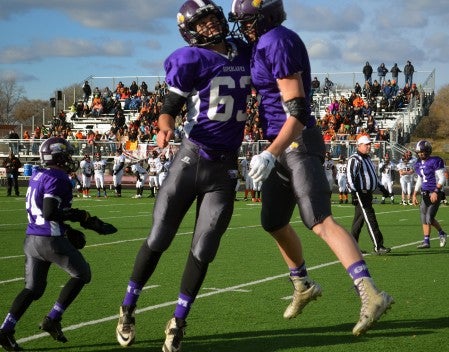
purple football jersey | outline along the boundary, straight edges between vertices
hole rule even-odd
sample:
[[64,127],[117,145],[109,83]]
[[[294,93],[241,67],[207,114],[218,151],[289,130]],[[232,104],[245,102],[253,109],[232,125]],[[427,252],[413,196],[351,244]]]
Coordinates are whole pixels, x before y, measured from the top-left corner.
[[429,191],[431,192],[436,189],[437,181],[435,173],[438,170],[444,169],[445,167],[443,159],[437,156],[431,156],[425,160],[418,160],[414,167],[416,174],[422,178],[422,182],[421,189],[423,191]]
[[170,91],[187,98],[188,115],[184,127],[187,138],[207,150],[237,151],[242,142],[244,126],[247,119],[246,106],[250,92],[250,49],[241,41],[230,39],[229,42],[232,48],[232,53],[229,57],[201,47],[184,47],[177,50],[168,57],[165,62],[166,81],[169,86]]
[[[278,26],[261,36],[253,49],[253,57],[251,67],[251,71],[252,83],[261,96],[261,103],[259,109],[263,131],[265,136],[269,139],[274,139],[278,134],[288,116],[287,110],[283,104],[276,80],[300,72],[302,79],[307,101],[309,102],[311,83],[311,72],[309,58],[305,45],[297,34],[283,26]],[[315,125],[315,118],[310,115],[310,104],[308,103],[308,113],[310,116],[307,126],[311,127]]]
[[36,173],[30,178],[29,185],[26,196],[26,207],[28,218],[28,224],[26,232],[27,235],[49,236],[60,236],[64,234],[66,227],[62,221],[57,222],[53,221],[46,221],[43,217],[43,202],[44,198],[52,197],[59,201],[59,208],[62,209],[71,207],[73,197],[72,192],[72,185],[69,177],[66,172],[58,169],[48,168],[50,169],[38,169]]

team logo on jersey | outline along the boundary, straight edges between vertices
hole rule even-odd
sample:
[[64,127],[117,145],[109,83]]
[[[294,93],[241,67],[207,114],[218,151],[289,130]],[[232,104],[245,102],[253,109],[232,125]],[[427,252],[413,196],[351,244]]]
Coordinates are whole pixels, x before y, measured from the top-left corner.
[[185,163],[190,165],[190,157],[186,156],[182,158],[181,161]]

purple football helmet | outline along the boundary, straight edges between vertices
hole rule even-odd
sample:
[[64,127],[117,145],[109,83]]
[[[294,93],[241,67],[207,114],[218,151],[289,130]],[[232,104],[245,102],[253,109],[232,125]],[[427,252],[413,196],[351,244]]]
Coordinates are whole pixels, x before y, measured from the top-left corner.
[[286,13],[285,13],[282,0],[233,0],[231,11],[229,14],[229,22],[236,22],[232,32],[235,34],[235,28],[237,25],[237,30],[241,33],[248,39],[244,32],[240,27],[239,22],[253,22],[252,29],[253,27],[256,31],[257,38],[271,29],[283,23],[286,18]]
[[[229,27],[224,14],[222,8],[218,6],[211,0],[187,0],[181,7],[177,15],[177,21],[180,33],[187,43],[192,46],[204,46],[212,44],[217,44],[226,38],[229,32]],[[222,29],[221,33],[212,37],[206,37],[197,32],[194,27],[194,23],[199,19],[210,14],[215,14],[221,25]]]
[[77,170],[79,166],[78,162],[72,159],[72,156],[74,152],[74,148],[70,145],[68,141],[63,138],[59,137],[52,137],[45,140],[41,145],[39,151],[41,162],[43,166],[49,166],[53,165],[58,166],[62,168],[68,172],[73,172]]
[[427,157],[431,155],[432,151],[432,148],[431,143],[425,140],[421,140],[417,142],[417,144],[415,150],[416,153],[420,153],[420,152],[424,153],[425,157]]

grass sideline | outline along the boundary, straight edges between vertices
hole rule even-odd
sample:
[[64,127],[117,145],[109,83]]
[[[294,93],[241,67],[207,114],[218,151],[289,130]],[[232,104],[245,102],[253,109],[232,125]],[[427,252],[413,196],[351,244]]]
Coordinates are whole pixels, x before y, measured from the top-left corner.
[[[358,318],[360,302],[345,271],[325,244],[302,224],[297,212],[291,222],[301,235],[310,276],[323,286],[323,297],[312,303],[295,319],[288,321],[281,318],[293,289],[287,279],[287,270],[273,241],[260,226],[259,214],[260,203],[237,201],[231,225],[222,240],[221,247],[189,316],[183,352],[276,352],[311,351],[317,352],[380,351],[394,348],[396,352],[443,350],[449,338],[449,305],[446,298],[449,286],[447,281],[449,248],[439,248],[434,230],[431,250],[420,251],[415,248],[422,238],[418,207],[375,204],[379,222],[385,238],[385,245],[393,247],[392,254],[384,256],[368,254],[365,258],[378,286],[392,295],[397,303],[365,336],[353,337],[351,330]],[[37,326],[50,309],[67,277],[59,268],[51,267],[47,289],[42,299],[33,303],[16,327],[16,339],[28,351],[124,351],[115,341],[115,329],[120,305],[137,251],[149,230],[154,199],[131,199],[136,191],[128,189],[122,198],[75,198],[74,207],[85,209],[118,227],[119,233],[104,237],[85,230],[89,244],[82,251],[92,268],[93,278],[64,316],[62,323],[69,342],[61,345],[39,330]],[[173,311],[181,277],[190,244],[194,217],[191,209],[170,248],[164,255],[154,275],[145,288],[138,303],[136,343],[128,351],[160,351],[164,338],[164,328]],[[14,297],[23,287],[23,243],[26,220],[23,198],[6,197],[3,192],[0,198],[0,319],[4,318]],[[341,205],[334,203],[333,214],[346,229],[350,227],[354,210],[352,205]],[[448,231],[449,207],[441,206],[437,218]],[[371,250],[371,244],[365,228],[361,235],[361,249]]]

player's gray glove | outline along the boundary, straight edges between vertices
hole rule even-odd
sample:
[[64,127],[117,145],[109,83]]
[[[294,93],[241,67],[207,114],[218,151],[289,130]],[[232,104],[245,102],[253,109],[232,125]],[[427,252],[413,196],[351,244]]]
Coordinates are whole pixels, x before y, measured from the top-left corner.
[[255,182],[261,182],[267,179],[269,175],[275,164],[275,160],[276,160],[275,156],[271,153],[266,150],[258,155],[253,156],[250,165],[251,169],[248,174]]
[[66,236],[70,242],[75,248],[80,249],[84,248],[86,244],[86,239],[84,233],[78,230],[68,227],[65,233]]
[[80,224],[83,228],[92,230],[96,232],[101,235],[108,235],[117,232],[117,228],[111,224],[107,223],[106,223],[101,220],[96,216],[90,216],[84,221],[80,222]]

